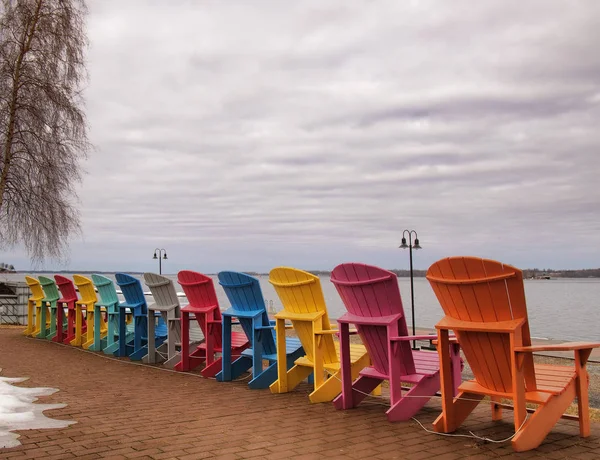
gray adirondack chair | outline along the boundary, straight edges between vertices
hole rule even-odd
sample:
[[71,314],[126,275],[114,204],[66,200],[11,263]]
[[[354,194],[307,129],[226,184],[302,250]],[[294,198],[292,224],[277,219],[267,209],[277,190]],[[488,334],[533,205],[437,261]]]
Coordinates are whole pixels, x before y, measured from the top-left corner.
[[167,327],[167,339],[157,348],[155,348],[153,339],[148,341],[148,354],[143,358],[143,362],[150,363],[162,362],[166,367],[173,368],[180,360],[180,354],[177,348],[181,346],[180,331],[180,306],[176,291],[172,280],[160,275],[153,273],[144,273],[144,281],[150,290],[154,299],[154,303],[148,306],[148,337],[154,337],[154,333],[155,325],[154,320],[156,311],[160,313]]

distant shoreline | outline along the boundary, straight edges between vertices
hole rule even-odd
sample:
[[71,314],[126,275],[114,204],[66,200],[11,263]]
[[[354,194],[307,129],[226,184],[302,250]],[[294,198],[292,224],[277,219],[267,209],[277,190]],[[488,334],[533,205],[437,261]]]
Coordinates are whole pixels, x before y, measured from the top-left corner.
[[[523,269],[523,279],[549,280],[565,278],[570,279],[587,279],[600,278],[600,268],[594,269],[564,270],[555,270]],[[92,274],[92,273],[105,274],[116,273],[113,271],[66,270],[20,270],[11,273],[28,273],[35,274],[50,273],[54,274],[69,273]],[[401,278],[410,277],[410,270],[391,269],[389,270]],[[308,272],[318,276],[329,276],[332,271],[324,270],[307,270]],[[425,277],[427,270],[413,270],[413,277]],[[241,271],[253,276],[268,276],[268,273],[264,273],[252,271]],[[118,270],[122,272],[137,275],[141,275],[145,272],[122,270]],[[217,273],[206,273],[215,277]]]

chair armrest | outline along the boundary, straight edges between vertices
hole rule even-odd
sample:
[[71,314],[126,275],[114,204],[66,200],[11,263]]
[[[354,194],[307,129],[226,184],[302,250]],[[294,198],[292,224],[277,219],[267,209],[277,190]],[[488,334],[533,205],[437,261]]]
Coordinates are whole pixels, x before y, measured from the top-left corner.
[[[449,339],[449,343],[452,344],[458,344],[458,339],[454,336],[450,336]],[[437,345],[438,343],[438,339],[436,338],[434,339],[432,339],[431,342],[433,345]]]
[[283,310],[274,315],[276,319],[282,319],[304,321],[313,321],[321,317],[325,314],[325,311],[321,311],[309,313],[296,313],[290,312]]
[[433,335],[418,335],[414,336],[406,336],[390,337],[390,341],[403,341],[422,340],[432,340],[437,339],[437,336]]
[[560,344],[540,345],[527,346],[519,347],[515,347],[515,352],[524,353],[528,353],[542,351],[574,351],[587,349],[600,348],[600,343],[574,342],[568,342]]
[[338,335],[340,331],[336,329],[331,329],[329,330],[319,331],[315,332],[315,335]]
[[523,325],[525,319],[523,318],[515,320],[491,322],[476,322],[459,320],[446,316],[435,325],[436,329],[447,329],[457,331],[489,332],[494,333],[508,333],[513,332]]

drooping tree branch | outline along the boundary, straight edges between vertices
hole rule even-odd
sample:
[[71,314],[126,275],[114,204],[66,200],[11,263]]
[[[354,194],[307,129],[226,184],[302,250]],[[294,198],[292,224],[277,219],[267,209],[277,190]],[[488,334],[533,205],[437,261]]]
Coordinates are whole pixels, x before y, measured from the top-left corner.
[[81,177],[81,163],[90,148],[87,138],[87,127],[80,87],[86,77],[84,51],[87,43],[84,20],[87,11],[84,0],[2,0],[0,28],[0,246],[9,246],[23,242],[33,261],[42,261],[47,257],[64,258],[69,236],[79,231],[79,215],[74,203],[76,196],[74,187]]

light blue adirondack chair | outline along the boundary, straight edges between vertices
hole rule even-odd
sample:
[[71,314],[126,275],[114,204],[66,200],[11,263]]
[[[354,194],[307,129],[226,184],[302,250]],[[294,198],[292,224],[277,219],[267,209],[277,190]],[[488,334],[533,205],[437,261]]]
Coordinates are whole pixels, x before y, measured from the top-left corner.
[[[129,308],[133,316],[134,332],[133,346],[123,341],[119,341],[119,350],[114,354],[118,356],[128,356],[133,360],[141,360],[147,354],[148,328],[147,330],[148,312],[147,305],[141,283],[138,279],[130,275],[122,273],[116,273],[115,276],[117,284],[121,289],[125,301],[119,304],[121,311],[119,318],[119,336],[122,337],[126,336],[127,329],[124,311]],[[160,346],[167,336],[167,326],[159,315],[158,320],[158,324],[155,330],[155,347]]]
[[[126,315],[125,309],[118,308],[120,303],[116,289],[112,280],[104,276],[96,274],[92,274],[92,279],[94,284],[98,290],[99,298],[98,304],[105,308],[108,316],[107,321],[107,329],[106,346],[101,350],[106,354],[115,354],[119,349],[119,319],[121,314]],[[126,324],[126,334],[125,343],[131,343],[134,338],[134,324]]]
[[[264,300],[258,279],[243,273],[223,271],[218,274],[219,283],[224,289],[232,307],[222,313],[223,319],[223,332],[222,336],[223,364],[222,371],[218,373],[216,377],[218,381],[231,381],[252,367],[253,378],[249,383],[249,387],[254,389],[267,388],[277,379],[277,353],[273,322],[269,320]],[[231,358],[231,336],[232,318],[237,318],[252,346],[243,351],[240,357],[232,363]],[[299,339],[290,337],[286,339],[286,357],[288,370],[294,365],[294,361],[305,354]],[[270,365],[263,370],[263,360],[267,360]]]

